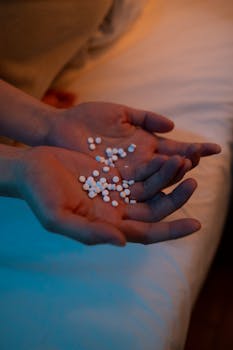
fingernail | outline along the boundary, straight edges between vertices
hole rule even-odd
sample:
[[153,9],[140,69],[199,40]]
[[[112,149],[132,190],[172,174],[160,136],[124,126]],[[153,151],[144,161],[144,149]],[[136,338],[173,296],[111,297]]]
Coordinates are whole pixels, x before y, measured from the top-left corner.
[[196,219],[194,223],[193,221],[193,232],[195,232],[201,229],[201,223],[198,221]]

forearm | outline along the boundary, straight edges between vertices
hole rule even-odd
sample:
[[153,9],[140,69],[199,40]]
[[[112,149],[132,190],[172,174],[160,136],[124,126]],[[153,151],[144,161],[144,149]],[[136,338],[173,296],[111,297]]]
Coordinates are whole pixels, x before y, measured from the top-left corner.
[[21,160],[23,155],[25,151],[23,149],[4,145],[0,145],[0,196],[19,197],[18,185],[19,181],[19,175],[21,164]]
[[55,112],[54,108],[44,104],[38,100],[16,88],[12,86],[0,79],[0,135],[5,136],[32,146],[37,145],[42,145],[47,134],[49,127],[50,120],[54,117]]

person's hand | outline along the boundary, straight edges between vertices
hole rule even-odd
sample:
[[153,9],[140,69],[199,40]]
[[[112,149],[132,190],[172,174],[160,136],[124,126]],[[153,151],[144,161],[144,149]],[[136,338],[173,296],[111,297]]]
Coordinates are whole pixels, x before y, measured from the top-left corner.
[[[150,200],[133,204],[127,204],[119,197],[119,193],[115,191],[111,192],[111,197],[119,202],[119,206],[115,207],[103,201],[100,194],[93,199],[89,198],[86,191],[82,188],[83,184],[78,180],[80,175],[89,176],[94,169],[99,169],[101,176],[101,168],[98,163],[89,156],[73,151],[51,147],[42,146],[24,150],[21,159],[20,164],[17,168],[17,187],[19,196],[27,202],[41,223],[47,230],[61,234],[89,245],[93,244],[106,243],[123,246],[128,242],[134,242],[148,244],[166,240],[178,238],[196,231],[200,228],[200,224],[197,220],[189,218],[168,222],[159,221],[178,209],[189,199],[196,187],[196,182],[192,179],[187,179],[180,184],[168,195],[160,191]],[[182,165],[182,159],[178,156],[174,156],[166,162],[167,169],[166,174],[167,181],[171,182],[173,177],[179,170]],[[131,188],[134,198],[140,200],[141,188],[145,187],[143,183],[137,182]],[[120,176],[117,168],[113,168],[105,177],[109,180],[116,175]]]
[[[78,151],[94,156],[99,152],[104,152],[106,147],[111,146],[127,148],[132,143],[137,144],[137,150],[126,159],[118,164],[121,174],[140,178],[145,176],[150,177],[154,172],[154,162],[158,156],[165,161],[169,157],[176,154],[187,158],[182,169],[183,174],[198,163],[200,157],[220,152],[220,148],[217,144],[207,143],[195,144],[191,143],[181,143],[157,136],[153,133],[161,133],[171,131],[174,125],[172,121],[155,113],[136,109],[113,103],[95,102],[83,103],[68,109],[57,109],[32,97],[8,84],[0,79],[0,98],[1,102],[0,127],[2,135],[27,145],[34,146],[56,146]],[[91,136],[100,136],[103,142],[96,151],[90,152],[87,146],[87,139]],[[72,100],[74,96],[65,93],[59,94],[50,91],[45,98],[45,102],[50,103],[52,99]],[[139,171],[147,165],[146,174]],[[179,181],[179,175],[174,181]],[[128,160],[130,165],[127,170]]]
[[[69,109],[57,111],[55,116],[51,118],[49,130],[44,143],[48,145],[57,146],[79,151],[94,157],[98,155],[104,155],[106,147],[120,147],[127,149],[130,144],[137,144],[136,151],[124,159],[120,159],[117,165],[122,176],[134,177],[138,180],[142,180],[153,175],[157,171],[158,159],[162,163],[172,155],[179,155],[185,158],[181,172],[177,177],[173,179],[173,183],[178,182],[184,175],[189,170],[198,164],[201,157],[219,153],[221,150],[219,145],[212,143],[185,143],[172,140],[153,134],[168,132],[173,129],[174,125],[172,121],[156,113],[140,110],[117,104],[100,102],[90,102],[81,104]],[[93,152],[89,150],[86,138],[100,136],[102,139],[102,144],[97,147]]]

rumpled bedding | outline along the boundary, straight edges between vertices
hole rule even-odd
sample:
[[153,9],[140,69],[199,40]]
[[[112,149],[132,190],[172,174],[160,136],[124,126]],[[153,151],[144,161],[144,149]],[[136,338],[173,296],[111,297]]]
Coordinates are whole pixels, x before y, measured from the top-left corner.
[[190,201],[170,218],[187,217],[197,217],[202,223],[202,230],[182,239],[146,246],[130,243],[123,249],[107,246],[88,247],[61,236],[53,235],[43,230],[26,204],[16,199],[0,198],[1,245],[0,250],[0,349],[5,350],[17,349],[22,350],[94,350],[98,349],[105,350],[183,350],[193,306],[207,274],[222,235],[231,187],[230,159],[230,144],[232,140],[233,92],[233,7],[231,1],[186,1],[178,0],[158,1],[150,0],[141,15],[125,34],[100,55],[91,57],[83,68],[72,66],[56,81],[56,85],[76,92],[79,97],[79,102],[91,100],[105,100],[153,110],[171,117],[176,122],[176,130],[169,135],[179,140],[210,141],[218,142],[222,147],[221,154],[201,160],[200,165],[188,174],[198,180],[198,188]]

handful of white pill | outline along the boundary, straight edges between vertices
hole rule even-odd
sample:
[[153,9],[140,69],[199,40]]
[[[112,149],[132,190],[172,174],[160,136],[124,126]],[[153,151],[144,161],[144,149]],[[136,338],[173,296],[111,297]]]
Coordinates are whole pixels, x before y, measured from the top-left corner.
[[[92,171],[92,175],[86,177],[82,175],[79,176],[79,182],[83,184],[82,189],[88,192],[88,197],[93,200],[99,193],[105,203],[111,202],[112,207],[117,207],[120,203],[116,200],[111,200],[110,192],[115,191],[119,193],[119,197],[127,204],[135,204],[137,200],[129,198],[131,192],[129,188],[131,186],[135,183],[133,179],[129,180],[124,179],[121,181],[118,175],[113,176],[109,183],[105,177],[100,177],[100,172],[97,168]],[[115,163],[121,158],[125,158],[127,156],[127,152],[122,148],[113,148],[107,147],[105,150],[106,157],[98,155],[95,158],[96,161],[104,165],[102,169],[103,173],[107,173],[110,171],[110,167],[115,167]],[[101,137],[97,136],[98,137],[88,137],[87,142],[90,150],[92,151],[96,149],[96,145],[100,145],[102,141]],[[126,150],[131,153],[136,150],[136,144],[130,144]]]

